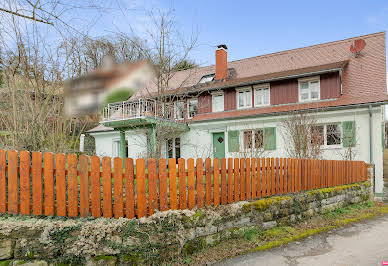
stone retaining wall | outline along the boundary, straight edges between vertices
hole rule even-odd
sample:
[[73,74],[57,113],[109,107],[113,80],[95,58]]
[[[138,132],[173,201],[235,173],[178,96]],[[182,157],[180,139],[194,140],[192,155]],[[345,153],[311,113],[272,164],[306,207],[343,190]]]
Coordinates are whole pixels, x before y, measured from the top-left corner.
[[255,201],[238,203],[215,207],[210,207],[198,210],[192,210],[157,212],[152,217],[130,220],[126,219],[56,218],[0,215],[0,265],[47,265],[51,264],[94,265],[121,265],[146,264],[159,264],[185,254],[190,254],[208,245],[214,245],[223,240],[234,237],[242,237],[244,231],[253,227],[270,228],[280,224],[289,224],[351,204],[367,201],[371,197],[369,181],[355,184],[309,191],[301,193],[267,198]]

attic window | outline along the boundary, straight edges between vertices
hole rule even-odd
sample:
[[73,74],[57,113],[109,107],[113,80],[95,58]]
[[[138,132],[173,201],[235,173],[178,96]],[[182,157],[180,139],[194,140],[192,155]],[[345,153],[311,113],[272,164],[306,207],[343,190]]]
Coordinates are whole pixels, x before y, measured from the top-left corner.
[[210,82],[214,80],[214,78],[215,74],[213,73],[214,74],[210,74],[202,76],[198,83],[199,84]]

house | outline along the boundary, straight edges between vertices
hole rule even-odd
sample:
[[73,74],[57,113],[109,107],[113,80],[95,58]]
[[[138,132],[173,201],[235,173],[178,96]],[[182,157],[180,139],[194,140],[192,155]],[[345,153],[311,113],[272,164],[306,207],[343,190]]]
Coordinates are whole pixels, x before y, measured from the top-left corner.
[[[367,35],[228,62],[227,57],[228,51],[226,45],[220,45],[215,52],[216,61],[215,65],[176,72],[169,82],[169,88],[161,95],[157,93],[157,87],[151,83],[139,90],[127,101],[111,105],[106,108],[99,126],[89,132],[96,139],[96,151],[99,156],[146,157],[156,148],[160,148],[162,157],[186,158],[211,157],[242,157],[253,150],[258,152],[254,156],[287,157],[286,148],[289,141],[283,137],[285,133],[281,126],[284,121],[290,118],[294,111],[305,111],[314,112],[317,117],[317,128],[321,135],[322,158],[341,160],[349,147],[353,148],[353,160],[361,160],[375,164],[375,192],[377,197],[382,197],[383,187],[384,105],[387,101],[385,31]],[[176,129],[175,134],[168,133],[166,141],[159,147],[155,147],[155,137],[163,132],[155,133],[155,125],[161,121]],[[350,142],[344,138],[351,136]]]
[[147,61],[140,61],[132,63],[114,64],[106,58],[102,67],[76,79],[68,80],[65,84],[64,92],[65,100],[65,110],[67,115],[71,117],[79,115],[92,114],[98,111],[105,102],[107,96],[120,90],[128,90],[135,91],[145,86],[145,85],[153,76],[153,69],[151,64]]

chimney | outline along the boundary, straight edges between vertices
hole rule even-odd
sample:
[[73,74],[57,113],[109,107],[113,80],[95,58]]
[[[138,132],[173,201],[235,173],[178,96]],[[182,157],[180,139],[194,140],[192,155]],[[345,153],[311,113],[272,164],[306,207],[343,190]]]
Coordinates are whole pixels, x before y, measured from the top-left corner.
[[215,80],[225,80],[227,77],[227,46],[222,44],[217,46],[216,55],[216,69]]

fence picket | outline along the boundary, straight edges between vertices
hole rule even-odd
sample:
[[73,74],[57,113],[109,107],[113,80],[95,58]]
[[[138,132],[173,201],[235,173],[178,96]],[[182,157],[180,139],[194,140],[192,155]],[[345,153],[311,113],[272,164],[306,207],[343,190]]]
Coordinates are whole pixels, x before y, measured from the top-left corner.
[[6,189],[7,187],[6,182],[7,184],[6,175],[6,167],[7,163],[6,158],[6,151],[4,150],[0,150],[0,213],[6,213],[7,209],[7,191]]
[[80,172],[79,176],[80,182],[80,216],[83,217],[87,217],[89,213],[89,158],[87,155],[83,154],[79,156],[79,168]]
[[[45,153],[44,156],[44,209],[45,215],[49,215],[53,216],[55,214],[54,209],[54,155],[51,153]],[[66,205],[66,194],[64,195],[65,203]],[[66,184],[64,188],[66,191]],[[66,212],[65,214],[62,216],[66,216]],[[41,168],[41,163],[40,166]]]
[[103,217],[107,218],[111,218],[112,216],[112,189],[111,168],[111,158],[109,157],[103,157],[102,160],[102,172],[103,192]]
[[30,153],[27,151],[21,151],[20,154],[20,212],[21,214],[30,215],[30,161]]
[[252,185],[251,183],[252,191],[252,198],[255,199],[257,198],[257,175],[256,168],[257,160],[254,158],[252,158],[251,163],[251,169]]
[[204,192],[203,173],[203,160],[200,158],[198,158],[196,162],[196,171],[197,189],[197,207],[200,208],[204,207]]
[[157,175],[156,160],[152,158],[151,158],[149,159],[148,160],[148,180],[149,200],[148,198],[149,205],[148,203],[149,209],[149,215],[153,214],[155,209],[159,209],[158,203],[157,188]]
[[[158,165],[159,171],[159,194],[160,206],[160,210],[163,211],[168,210],[168,189],[167,182],[166,163],[166,159],[162,158],[163,159],[159,159]],[[133,162],[132,160],[132,164],[133,166]]]
[[[137,159],[136,162],[136,177],[137,197],[137,217],[139,218],[143,217],[147,215],[147,206],[146,191],[146,187],[145,166],[145,160],[143,159]],[[175,184],[175,194],[176,192],[176,182]],[[176,201],[176,196],[175,198],[175,203]]]
[[39,152],[32,152],[31,159],[32,160],[31,164],[32,186],[32,204],[33,202],[32,209],[33,215],[42,215],[43,213],[43,192],[42,171],[42,154]]
[[266,167],[266,162],[265,158],[262,158],[261,161],[261,193],[263,197],[266,197],[267,195],[266,190],[267,184]]
[[176,167],[176,161],[174,158],[170,158],[168,161],[169,182],[169,187],[170,205],[170,209],[175,210],[177,210],[177,186]]
[[245,159],[241,158],[240,159],[240,200],[245,200],[246,198],[246,185],[245,168]]
[[220,172],[219,167],[220,163],[218,158],[215,158],[213,161],[213,199],[214,206],[218,206],[220,202],[219,185]]
[[205,202],[206,206],[211,206],[212,204],[212,173],[211,160],[210,158],[206,158],[205,161],[205,169],[206,185],[205,190],[206,188],[205,195]]
[[227,173],[226,164],[226,160],[227,159],[223,158],[221,160],[221,204],[224,205],[227,203],[227,186],[226,171]]
[[246,195],[246,199],[248,200],[252,198],[251,183],[251,167],[250,160],[249,158],[245,160],[245,175]]
[[70,154],[67,156],[68,168],[68,214],[71,218],[72,217],[78,216],[78,195],[77,164],[77,156],[74,154]]
[[178,160],[178,164],[179,184],[179,208],[182,210],[187,208],[186,197],[186,176],[185,165],[185,161],[183,158],[179,158]]
[[234,159],[230,158],[228,160],[228,178],[227,185],[228,195],[227,199],[228,203],[232,203],[233,201],[233,194],[234,189],[233,184],[233,160]]
[[[66,183],[65,170],[66,162],[65,155],[63,154],[56,154],[56,192],[57,214],[59,216],[67,216],[66,193]],[[46,176],[50,175],[51,161],[50,159],[52,155],[51,153],[45,153],[44,156],[44,175],[46,180]],[[46,195],[45,198],[46,200]]]
[[187,162],[188,170],[188,207],[189,209],[193,209],[195,206],[195,171],[194,160],[193,158],[189,158]]
[[19,196],[18,198],[19,193],[18,170],[17,171],[18,165],[18,154],[15,150],[10,150],[8,153],[8,213],[13,214],[18,214]]
[[238,202],[240,199],[240,189],[239,166],[239,160],[240,159],[236,158],[234,160],[234,202]]
[[101,187],[100,178],[100,158],[97,156],[91,156],[91,160],[90,158],[91,164],[91,194],[92,212],[92,217],[97,218],[101,217],[101,190],[100,185]]
[[122,158],[116,157],[114,160],[113,185],[114,187],[113,191],[114,203],[113,210],[114,214],[114,218],[118,218],[123,217],[124,213],[123,192],[123,163]]

